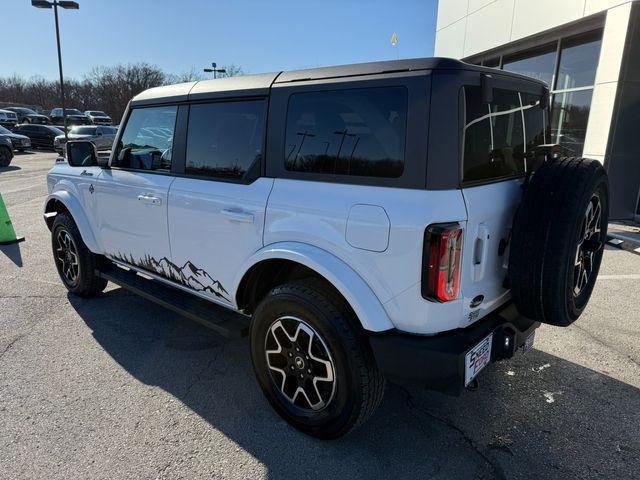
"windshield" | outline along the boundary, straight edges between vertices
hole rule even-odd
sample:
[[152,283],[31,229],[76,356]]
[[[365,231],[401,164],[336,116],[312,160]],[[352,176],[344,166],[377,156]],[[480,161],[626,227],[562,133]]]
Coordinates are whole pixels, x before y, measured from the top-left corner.
[[66,114],[69,115],[84,115],[79,110],[75,109],[66,109]]
[[89,115],[98,116],[107,116],[106,113],[105,113],[101,111],[89,111],[88,113]]
[[3,135],[7,134],[11,134],[13,133],[4,127],[0,126],[0,134],[4,134]]

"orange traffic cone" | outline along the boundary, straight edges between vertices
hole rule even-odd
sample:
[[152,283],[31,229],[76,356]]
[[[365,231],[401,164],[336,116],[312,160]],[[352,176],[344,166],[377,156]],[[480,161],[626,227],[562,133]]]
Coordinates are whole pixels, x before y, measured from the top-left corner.
[[0,195],[0,245],[4,245],[16,243],[24,241],[24,237],[17,237],[13,228],[12,223],[9,216],[1,194]]

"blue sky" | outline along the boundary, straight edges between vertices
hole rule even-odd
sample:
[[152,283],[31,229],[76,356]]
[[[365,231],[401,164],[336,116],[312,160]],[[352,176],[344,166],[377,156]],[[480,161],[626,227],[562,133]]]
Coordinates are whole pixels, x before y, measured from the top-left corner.
[[[60,10],[60,19],[65,76],[81,79],[94,65],[110,65],[143,61],[157,65],[168,72],[179,73],[206,66],[213,60],[221,64],[235,64],[252,73],[389,59],[432,56],[438,0],[274,0],[270,1],[242,0],[79,0],[80,11]],[[50,79],[57,78],[57,67],[53,11],[32,8],[29,0],[0,0],[0,13],[4,42],[0,56],[0,76],[16,74],[26,77],[40,75]],[[398,45],[394,48],[389,41],[394,31],[398,33]]]

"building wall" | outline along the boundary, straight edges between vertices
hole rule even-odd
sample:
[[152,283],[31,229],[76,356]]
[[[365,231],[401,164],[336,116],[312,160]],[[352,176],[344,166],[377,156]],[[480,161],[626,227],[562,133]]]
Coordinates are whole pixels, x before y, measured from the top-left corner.
[[640,61],[636,60],[640,53],[640,32],[640,0],[439,0],[435,52],[437,56],[476,60],[483,56],[529,49],[536,45],[542,45],[559,36],[564,31],[593,23],[594,19],[603,19],[602,44],[597,67],[583,151],[583,156],[597,159],[604,163],[609,172],[611,183],[611,212],[613,218],[629,219],[640,218],[638,198],[640,187],[640,152],[640,135],[630,131],[638,127],[631,117],[640,118]]
[[463,58],[560,26],[632,1],[634,0],[440,0],[438,7],[438,18],[436,30],[435,55],[444,57]]

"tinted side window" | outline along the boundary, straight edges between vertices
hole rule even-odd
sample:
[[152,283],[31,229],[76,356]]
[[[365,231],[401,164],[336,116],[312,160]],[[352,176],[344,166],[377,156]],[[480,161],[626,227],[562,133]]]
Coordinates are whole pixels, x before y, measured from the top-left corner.
[[239,180],[249,177],[260,165],[264,140],[265,102],[260,100],[204,104],[195,104],[190,106],[187,140],[187,147],[185,172],[189,174]]
[[493,102],[488,104],[482,102],[480,87],[465,87],[465,115],[463,161],[463,181],[472,182],[503,178],[519,175],[536,166],[532,165],[536,146],[545,143],[545,121],[544,110],[539,108],[540,98],[535,96],[502,89],[494,89]]
[[173,141],[177,111],[177,106],[163,106],[155,107],[134,109],[131,113],[122,136],[119,152],[113,164],[118,167],[145,170],[170,170],[171,165]]
[[386,87],[292,94],[290,98],[287,115],[285,151],[285,168],[290,171],[359,176],[397,178],[403,173],[407,114],[407,90],[403,87]]

